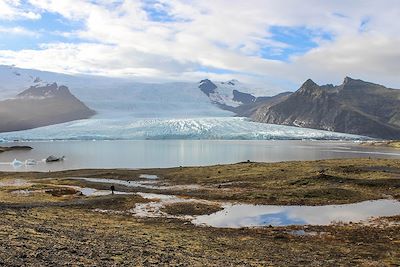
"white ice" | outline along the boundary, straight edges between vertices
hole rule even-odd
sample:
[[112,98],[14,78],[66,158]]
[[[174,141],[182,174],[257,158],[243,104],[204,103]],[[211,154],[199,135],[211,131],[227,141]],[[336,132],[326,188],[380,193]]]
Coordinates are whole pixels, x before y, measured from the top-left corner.
[[282,140],[286,139],[297,140],[305,139],[332,140],[356,140],[365,139],[365,137],[354,135],[331,132],[311,129],[276,125],[252,122],[244,118],[234,117],[211,117],[207,118],[173,119],[137,119],[133,118],[113,119],[92,119],[76,121],[23,131],[4,133],[0,133],[0,138],[6,141],[19,140],[142,140],[149,139],[153,140],[166,139],[210,139],[233,140],[269,140],[273,139]]

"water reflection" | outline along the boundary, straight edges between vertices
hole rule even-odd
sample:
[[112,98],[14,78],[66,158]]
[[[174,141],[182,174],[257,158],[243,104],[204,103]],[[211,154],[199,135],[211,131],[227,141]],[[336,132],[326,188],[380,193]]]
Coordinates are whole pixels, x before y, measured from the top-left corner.
[[400,214],[400,202],[395,200],[378,200],[374,201],[367,201],[353,204],[339,205],[315,206],[284,206],[262,205],[250,205],[246,204],[225,206],[224,210],[215,213],[210,215],[199,216],[192,222],[199,225],[206,225],[216,227],[223,227],[236,228],[243,227],[266,226],[270,225],[275,226],[300,225],[328,225],[337,222],[349,223],[350,222],[360,222],[365,221],[373,217],[392,216]]

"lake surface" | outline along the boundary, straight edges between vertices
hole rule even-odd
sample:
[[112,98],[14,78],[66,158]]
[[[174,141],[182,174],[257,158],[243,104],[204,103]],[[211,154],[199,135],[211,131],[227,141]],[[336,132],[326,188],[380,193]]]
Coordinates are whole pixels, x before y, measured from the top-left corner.
[[[234,163],[248,160],[262,162],[275,162],[282,161],[364,157],[379,158],[395,158],[400,159],[400,150],[378,147],[361,146],[358,142],[349,141],[274,141],[242,140],[238,141],[226,140],[143,140],[131,141],[120,140],[116,141],[66,141],[32,142],[2,143],[3,146],[16,145],[29,145],[35,149],[28,151],[13,151],[0,154],[0,171],[51,171],[71,169],[92,168],[158,168],[182,166],[201,166]],[[36,166],[14,166],[10,163],[15,159],[24,162],[30,158],[39,162]],[[67,157],[63,162],[45,163],[44,159],[51,155]]]

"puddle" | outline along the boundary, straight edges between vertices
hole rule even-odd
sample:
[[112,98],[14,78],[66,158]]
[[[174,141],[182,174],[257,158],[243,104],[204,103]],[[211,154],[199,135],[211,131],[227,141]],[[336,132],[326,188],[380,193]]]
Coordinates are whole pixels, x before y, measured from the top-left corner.
[[141,178],[155,180],[153,179],[158,179],[160,178],[156,175],[144,174],[142,174],[138,177]]
[[[48,184],[52,187],[63,188],[70,188],[75,190],[81,192],[82,195],[87,196],[101,196],[108,195],[112,194],[111,190],[99,190],[94,188],[74,186],[72,185],[60,185]],[[7,180],[0,180],[0,187],[26,187],[34,185],[36,183],[21,179],[11,179]],[[47,190],[36,190],[20,189],[10,192],[11,194],[27,196],[36,193],[42,193]],[[114,191],[114,194],[118,195],[125,194],[133,194],[132,192],[128,192]],[[46,185],[45,183],[40,185]],[[103,180],[102,178],[98,180]],[[51,178],[47,178],[50,180]],[[149,182],[151,181],[146,181]]]
[[[278,226],[303,225],[328,225],[336,223],[368,223],[379,217],[400,215],[400,202],[393,199],[386,199],[371,201],[366,201],[352,204],[317,206],[288,206],[239,204],[222,203],[223,210],[209,215],[191,216],[180,215],[178,216],[165,213],[161,210],[165,205],[186,202],[195,202],[209,204],[214,202],[198,199],[183,198],[175,195],[155,194],[137,192],[139,193],[135,193],[151,201],[149,202],[136,204],[134,209],[129,210],[130,213],[140,217],[161,217],[178,218],[191,220],[193,224],[215,227],[237,228],[244,227]],[[193,185],[158,186],[157,181],[132,181],[111,179],[74,177],[68,179],[76,179],[90,182],[111,184],[132,187],[154,189],[179,189],[198,188],[201,186]],[[99,190],[92,188],[67,185],[58,185],[61,187],[72,188],[80,192],[85,196],[94,196],[111,195],[111,190]],[[33,184],[23,179],[13,179],[0,181],[0,187],[8,187],[29,186]],[[292,235],[312,235],[315,233],[309,233],[302,231],[293,231]],[[31,193],[29,190],[18,190],[13,192],[22,195]],[[136,194],[131,192],[123,192],[115,191],[114,194]]]
[[315,236],[323,234],[324,233],[319,233],[314,231],[308,232],[310,231],[300,230],[295,230],[288,232],[288,233],[294,236]]
[[96,178],[76,177],[72,177],[68,179],[84,180],[82,181],[84,181],[96,183],[103,183],[117,185],[121,185],[129,187],[139,188],[152,189],[164,190],[183,189],[198,189],[201,187],[198,185],[173,185],[169,186],[161,185],[157,185],[158,182],[154,180],[153,182],[152,180],[146,181],[136,181],[124,180],[112,179]]
[[[111,191],[109,190],[98,190],[93,188],[89,188],[85,187],[86,188],[80,188],[76,190],[80,191],[84,196],[99,196],[110,195],[111,193]],[[114,191],[114,194],[117,195],[128,194],[132,194],[128,192],[126,192]]]
[[[100,190],[92,188],[75,186],[65,185],[61,185],[58,187],[70,188],[74,189],[77,191],[81,192],[82,195],[87,196],[101,196],[108,195],[112,194],[111,190]],[[118,195],[125,194],[131,194],[133,193],[127,192],[114,191],[114,194]]]
[[285,206],[263,205],[250,205],[246,204],[230,205],[224,206],[224,210],[208,215],[197,216],[192,222],[197,225],[205,225],[215,227],[222,227],[235,228],[246,227],[269,226],[310,225],[327,225],[335,223],[365,222],[376,217],[400,215],[400,202],[395,200],[388,200],[367,201],[353,204],[339,205],[315,206]]
[[138,187],[150,189],[155,189],[159,187],[153,185],[151,185],[157,182],[155,181],[137,181],[123,180],[113,179],[95,178],[75,177],[72,178],[68,178],[70,179],[81,180],[94,183],[101,183],[117,185],[122,185],[128,187]]

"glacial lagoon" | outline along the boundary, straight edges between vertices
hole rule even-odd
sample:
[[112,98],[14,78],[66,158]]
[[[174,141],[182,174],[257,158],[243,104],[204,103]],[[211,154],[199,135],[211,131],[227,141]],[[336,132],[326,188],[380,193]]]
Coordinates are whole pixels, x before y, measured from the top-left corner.
[[[249,160],[259,162],[271,162],[344,158],[367,157],[376,158],[400,158],[400,151],[395,149],[380,147],[363,146],[357,141],[334,141],[270,140],[124,140],[102,141],[69,141],[16,142],[7,142],[0,145],[30,145],[34,150],[26,151],[13,151],[0,154],[0,171],[51,171],[88,168],[125,168],[129,169],[142,168],[159,168],[183,166],[202,166],[235,163]],[[50,155],[65,156],[64,162],[47,163],[43,160]],[[11,165],[15,158],[22,163],[29,159],[37,160],[37,165]]]

